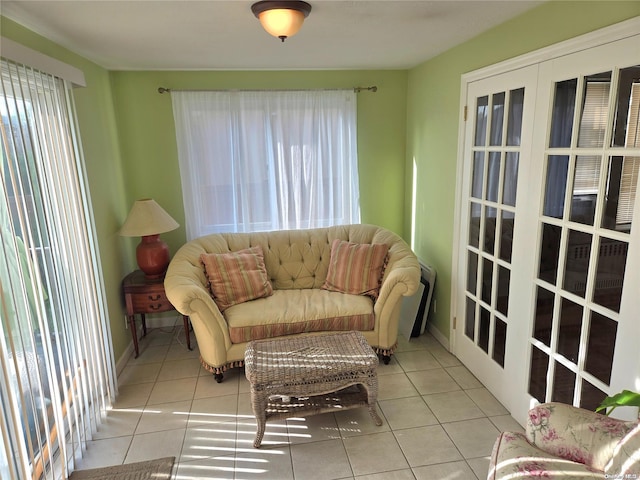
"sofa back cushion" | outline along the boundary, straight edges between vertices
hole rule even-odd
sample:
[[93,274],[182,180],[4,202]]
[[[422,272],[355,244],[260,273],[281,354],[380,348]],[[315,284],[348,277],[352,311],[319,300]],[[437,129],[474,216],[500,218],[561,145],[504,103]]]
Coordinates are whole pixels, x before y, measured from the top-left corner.
[[202,253],[225,253],[258,246],[262,247],[267,276],[274,290],[321,288],[326,280],[331,253],[331,244],[336,239],[362,244],[382,243],[390,246],[387,259],[387,272],[396,260],[405,256],[408,246],[394,233],[386,229],[372,225],[361,224],[337,226],[313,229],[242,233],[226,233],[212,234],[192,240],[182,247],[174,256],[172,263],[182,263],[187,271],[192,272],[192,278],[206,284],[207,280],[199,258]]
[[376,299],[378,295],[384,271],[389,246],[385,244],[359,244],[336,239],[332,242],[329,266],[327,276],[322,288],[331,291],[357,295],[366,295]]
[[269,296],[273,293],[272,286],[267,275],[261,245],[233,252],[221,253],[208,253],[200,255],[200,259],[204,267],[209,284],[209,288],[213,298],[221,312],[234,305],[248,301]]

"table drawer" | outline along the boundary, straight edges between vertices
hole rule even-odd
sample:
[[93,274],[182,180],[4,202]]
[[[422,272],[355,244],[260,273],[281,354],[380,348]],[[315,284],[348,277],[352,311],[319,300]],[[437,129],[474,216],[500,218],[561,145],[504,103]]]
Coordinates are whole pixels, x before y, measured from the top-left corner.
[[139,313],[147,313],[162,312],[174,310],[174,308],[167,298],[165,294],[160,292],[153,292],[151,293],[143,293],[131,294],[131,301],[134,312]]

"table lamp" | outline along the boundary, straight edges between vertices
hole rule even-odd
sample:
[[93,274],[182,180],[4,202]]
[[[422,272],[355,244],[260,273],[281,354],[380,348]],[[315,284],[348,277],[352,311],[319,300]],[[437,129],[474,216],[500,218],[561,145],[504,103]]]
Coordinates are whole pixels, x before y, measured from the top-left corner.
[[160,234],[177,229],[179,225],[162,207],[152,199],[140,199],[135,202],[119,233],[122,236],[140,236],[141,240],[136,249],[136,258],[139,267],[148,279],[159,279],[165,274],[170,259],[168,245],[160,239]]

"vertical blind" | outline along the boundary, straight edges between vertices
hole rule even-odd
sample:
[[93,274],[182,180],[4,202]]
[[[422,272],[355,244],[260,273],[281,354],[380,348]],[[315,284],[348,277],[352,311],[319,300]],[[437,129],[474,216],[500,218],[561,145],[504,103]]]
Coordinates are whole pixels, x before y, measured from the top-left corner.
[[[640,157],[636,156],[626,156],[624,160],[621,180],[617,218],[617,223],[626,223],[630,222],[633,215],[633,207],[635,203],[636,195],[636,190],[640,173]],[[625,147],[640,147],[640,83],[634,83],[631,88],[629,112],[625,142]]]
[[[602,147],[607,125],[610,82],[586,82],[583,106],[580,123],[578,147]],[[574,194],[596,194],[598,190],[601,166],[601,155],[581,155],[576,160],[574,180]]]
[[0,309],[2,328],[0,339],[0,428],[0,477],[15,479],[66,479],[80,455],[115,392],[114,364],[90,204],[79,141],[74,125],[74,107],[70,87],[64,80],[2,58],[0,100],[2,157],[0,207]]
[[[609,99],[611,87],[610,82],[588,82],[585,86],[585,94],[581,117],[578,143],[578,147],[601,147],[604,141],[607,124]],[[636,195],[636,188],[640,171],[640,157],[626,156],[623,160],[616,217],[616,224],[621,225],[630,223],[632,218]],[[601,157],[597,155],[582,155],[577,158],[574,179],[574,194],[595,194],[598,190],[601,166]],[[640,84],[636,83],[631,86],[631,93],[629,97],[629,112],[626,125],[625,142],[624,147],[640,147]]]

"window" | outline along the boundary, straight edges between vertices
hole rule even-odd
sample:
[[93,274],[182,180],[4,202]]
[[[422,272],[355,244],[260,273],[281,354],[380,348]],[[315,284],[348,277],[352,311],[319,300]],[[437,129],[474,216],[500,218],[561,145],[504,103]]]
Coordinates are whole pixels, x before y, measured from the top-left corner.
[[92,225],[90,205],[83,174],[83,166],[74,126],[73,101],[68,83],[61,79],[2,58],[0,85],[0,143],[2,148],[0,206],[0,316],[2,327],[0,338],[0,413],[3,435],[0,452],[0,477],[16,479],[39,478],[50,479],[67,478],[75,457],[82,452],[115,388],[111,347]]
[[[621,77],[623,83],[630,83],[629,98],[623,96],[620,102],[619,110],[623,116],[626,105],[628,105],[628,116],[622,127],[626,124],[624,131],[625,140],[622,146],[627,147],[640,147],[640,66],[623,70]],[[640,157],[636,156],[624,156],[620,184],[620,188],[616,218],[616,224],[630,224],[632,218],[640,169]],[[630,72],[635,74],[628,80]]]
[[[613,230],[629,231],[631,225],[640,165],[640,157],[612,155],[605,157],[605,166],[602,165],[602,150],[607,144],[607,135],[611,133],[611,147],[636,148],[640,146],[640,127],[638,122],[640,107],[640,65],[620,69],[617,76],[618,86],[611,100],[612,71],[604,72],[585,77],[580,110],[577,147],[586,152],[575,157],[571,212],[571,221],[593,225],[600,180],[603,167],[606,174],[606,203],[602,225]],[[574,114],[576,93],[580,90],[577,79],[557,83],[554,110],[554,118],[550,146],[556,148],[569,148],[571,143],[571,122]],[[549,160],[550,167],[548,188],[545,215],[561,218],[564,204],[564,190],[570,157],[554,155]],[[615,106],[615,121],[613,125],[607,125],[610,103],[613,99]],[[564,173],[559,174],[558,169]]]
[[187,235],[189,239],[214,232],[240,232],[323,227],[336,224],[358,223],[360,219],[356,140],[356,94],[352,91],[307,91],[273,92],[227,91],[223,92],[172,92],[172,96],[185,210]]

